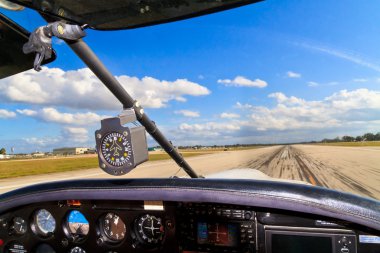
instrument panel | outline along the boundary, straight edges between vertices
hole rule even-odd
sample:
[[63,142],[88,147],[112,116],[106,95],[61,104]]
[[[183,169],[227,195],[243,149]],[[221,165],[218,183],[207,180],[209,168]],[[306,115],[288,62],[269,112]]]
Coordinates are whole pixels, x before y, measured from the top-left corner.
[[146,250],[162,252],[178,252],[178,245],[175,239],[175,204],[168,204],[164,206],[162,202],[149,203],[142,201],[129,202],[125,201],[116,205],[114,201],[71,201],[50,202],[37,205],[24,206],[0,216],[0,252],[11,253],[25,253],[32,252],[41,253],[68,252],[72,253],[99,252],[115,253],[122,252],[145,252]]
[[134,252],[167,252],[190,253],[220,252],[243,253],[271,253],[284,252],[288,253],[311,252],[319,252],[323,248],[323,253],[346,253],[367,252],[371,253],[380,251],[380,237],[363,234],[335,221],[317,219],[306,214],[285,213],[279,213],[274,210],[242,206],[202,203],[169,202],[155,201],[119,201],[103,200],[89,201],[69,200],[65,201],[53,201],[19,207],[0,215],[0,252],[9,253],[75,253],[98,252],[111,253]]

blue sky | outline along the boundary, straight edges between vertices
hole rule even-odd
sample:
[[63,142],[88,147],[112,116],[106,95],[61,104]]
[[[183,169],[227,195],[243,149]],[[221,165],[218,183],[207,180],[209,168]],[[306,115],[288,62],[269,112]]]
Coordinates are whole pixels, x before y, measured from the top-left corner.
[[[368,0],[322,1],[293,0],[285,1],[273,0],[193,19],[151,27],[122,31],[102,32],[89,30],[85,40],[132,95],[144,105],[149,115],[176,145],[204,144],[265,143],[307,141],[346,135],[360,135],[366,132],[380,132],[380,19],[377,12],[377,2]],[[100,125],[99,120],[104,117],[118,115],[121,107],[92,75],[66,45],[56,41],[54,46],[59,58],[39,73],[30,72],[17,75],[0,81],[0,146],[15,147],[17,152],[48,151],[55,147],[68,146],[94,146],[93,133]],[[31,31],[45,23],[36,13],[27,10],[22,12],[3,12]]]

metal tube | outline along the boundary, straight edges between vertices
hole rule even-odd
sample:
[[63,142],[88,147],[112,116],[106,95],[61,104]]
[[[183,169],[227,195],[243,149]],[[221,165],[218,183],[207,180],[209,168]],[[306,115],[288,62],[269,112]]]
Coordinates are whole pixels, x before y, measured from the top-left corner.
[[146,130],[180,167],[192,178],[198,178],[197,174],[185,160],[182,156],[166,138],[156,126],[154,122],[150,120],[143,110],[121,85],[84,41],[80,39],[76,41],[65,41],[70,47],[82,60],[102,82],[114,95],[123,105],[124,108],[134,108],[137,119],[146,129]]

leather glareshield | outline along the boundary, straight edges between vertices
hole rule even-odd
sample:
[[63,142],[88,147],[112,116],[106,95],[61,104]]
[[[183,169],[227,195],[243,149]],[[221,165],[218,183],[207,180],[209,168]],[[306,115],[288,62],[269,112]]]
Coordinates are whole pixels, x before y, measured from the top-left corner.
[[[23,54],[23,45],[28,42],[28,40],[30,33],[18,24],[11,20],[1,13],[0,14],[0,79],[28,70],[33,68],[34,58],[35,58],[33,54],[27,55]],[[43,61],[42,64],[46,64],[51,62],[56,59],[56,55],[54,49],[50,59]]]

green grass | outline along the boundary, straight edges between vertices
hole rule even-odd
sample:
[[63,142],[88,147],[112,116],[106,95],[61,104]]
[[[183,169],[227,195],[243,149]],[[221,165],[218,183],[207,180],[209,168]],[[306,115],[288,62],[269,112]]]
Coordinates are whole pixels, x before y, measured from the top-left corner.
[[[16,160],[8,160],[0,161],[0,179],[24,176],[35,175],[50,173],[70,171],[85,169],[96,168],[98,167],[98,158],[94,156],[89,157],[83,156],[79,157],[61,158],[34,159],[20,161]],[[162,153],[154,154],[154,153],[149,155],[149,160],[153,161],[169,159],[169,155]],[[183,153],[183,157],[188,157],[201,155],[211,153],[209,152],[200,152]]]
[[376,147],[380,147],[380,141],[367,141],[363,142],[344,142],[326,143],[318,143],[318,145],[335,146],[355,147],[362,147],[369,146]]

